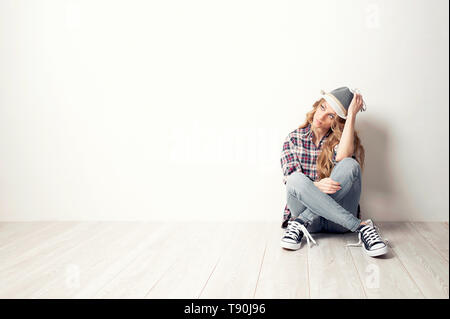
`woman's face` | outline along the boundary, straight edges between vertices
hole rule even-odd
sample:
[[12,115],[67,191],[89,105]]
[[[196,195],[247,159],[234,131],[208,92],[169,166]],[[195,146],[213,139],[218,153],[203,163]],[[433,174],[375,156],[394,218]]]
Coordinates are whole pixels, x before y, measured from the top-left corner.
[[313,125],[315,128],[319,128],[325,130],[326,130],[330,129],[331,125],[338,115],[336,113],[332,108],[326,101],[322,101],[317,108],[313,118]]

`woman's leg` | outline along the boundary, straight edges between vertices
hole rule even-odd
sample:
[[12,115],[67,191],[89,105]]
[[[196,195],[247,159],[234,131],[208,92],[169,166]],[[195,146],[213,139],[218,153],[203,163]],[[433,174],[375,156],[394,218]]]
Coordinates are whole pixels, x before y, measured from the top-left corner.
[[[346,166],[335,167],[332,172],[330,178],[344,185],[348,191],[344,195],[340,192],[344,189],[343,185],[340,190],[333,194],[328,194],[344,208],[357,217],[358,213],[358,208],[361,192],[361,172],[359,164],[356,160],[349,158],[346,162]],[[324,220],[322,224],[322,231],[324,232],[343,233],[349,231],[346,228],[329,220]],[[346,178],[346,174],[351,176],[353,178],[353,182],[347,182],[352,180],[352,178]],[[347,184],[351,184],[349,189]]]
[[304,222],[307,222],[311,225],[307,228],[310,233],[314,233],[322,231],[325,228],[324,223],[325,219],[315,214],[309,209],[300,201],[295,197],[290,194],[290,192],[287,192],[287,205],[291,213],[291,221],[298,217]]
[[[322,217],[326,220],[341,226],[345,229],[355,231],[358,227],[361,221],[350,211],[339,204],[338,201],[343,201],[347,194],[358,187],[353,185],[356,181],[360,183],[360,168],[358,162],[352,158],[346,158],[335,165],[330,178],[341,183],[341,189],[333,194],[326,194],[319,190],[307,176],[300,172],[295,172],[288,176],[287,181],[288,206],[292,212],[298,213],[298,218],[311,223],[315,222],[318,216]],[[298,201],[307,208],[300,212]],[[357,196],[359,202],[359,195],[351,196],[354,200]],[[327,226],[333,226],[332,223]]]

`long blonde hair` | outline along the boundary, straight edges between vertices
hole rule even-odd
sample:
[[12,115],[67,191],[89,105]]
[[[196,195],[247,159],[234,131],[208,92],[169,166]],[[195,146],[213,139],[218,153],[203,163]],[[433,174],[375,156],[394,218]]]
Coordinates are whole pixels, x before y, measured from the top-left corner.
[[[340,141],[346,120],[336,116],[331,126],[332,131],[324,144],[321,152],[317,159],[316,166],[317,164],[317,172],[320,179],[322,179],[330,176],[334,166],[332,160],[334,153],[334,148]],[[364,165],[365,151],[356,130],[354,130],[354,141],[355,157],[361,168],[363,171]],[[324,100],[323,98],[313,103],[313,109],[306,114],[306,121],[298,128],[304,128],[312,124],[314,115],[318,107]]]

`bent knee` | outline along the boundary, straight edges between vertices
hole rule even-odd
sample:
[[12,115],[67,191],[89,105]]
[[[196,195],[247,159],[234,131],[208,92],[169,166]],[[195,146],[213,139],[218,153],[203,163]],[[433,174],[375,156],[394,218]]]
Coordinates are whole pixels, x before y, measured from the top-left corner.
[[341,168],[343,168],[348,171],[354,172],[355,174],[359,174],[361,173],[361,169],[360,165],[357,160],[351,157],[346,157],[336,164],[336,166],[338,166]]
[[307,183],[308,177],[301,172],[296,171],[296,172],[291,173],[287,178],[286,186],[287,190],[288,191],[295,190],[299,190],[303,188]]

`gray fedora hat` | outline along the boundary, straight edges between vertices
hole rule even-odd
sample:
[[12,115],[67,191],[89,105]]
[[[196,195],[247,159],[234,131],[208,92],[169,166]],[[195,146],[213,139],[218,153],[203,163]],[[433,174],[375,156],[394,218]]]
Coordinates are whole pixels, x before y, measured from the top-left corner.
[[[331,106],[334,110],[341,118],[346,119],[347,115],[347,112],[355,93],[359,94],[358,90],[352,90],[347,87],[340,87],[328,93],[324,92],[326,91],[321,90],[321,97],[325,99]],[[363,107],[360,111],[365,111],[365,105],[363,100]]]

